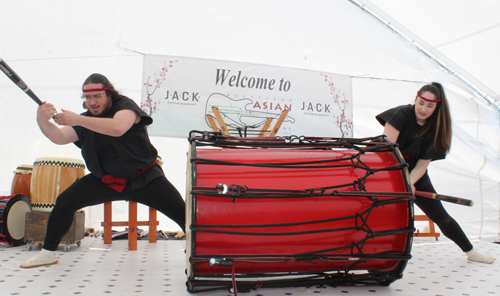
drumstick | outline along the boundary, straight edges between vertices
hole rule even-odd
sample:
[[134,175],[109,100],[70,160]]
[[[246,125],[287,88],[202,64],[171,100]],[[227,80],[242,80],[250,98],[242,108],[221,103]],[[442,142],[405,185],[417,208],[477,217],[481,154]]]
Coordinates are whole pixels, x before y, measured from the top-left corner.
[[44,104],[42,102],[26,84],[5,62],[5,61],[0,58],[0,70],[10,78],[13,83],[15,84],[29,96],[39,105],[40,105]]
[[474,205],[472,200],[464,199],[456,197],[445,195],[420,191],[415,191],[415,195],[416,195],[428,198],[440,200],[444,201],[458,204],[463,205],[470,206]]
[[218,108],[214,106],[212,108],[213,114],[214,112],[215,117],[219,124],[221,130],[225,135],[230,137],[231,136],[223,119],[220,113]]
[[213,116],[209,114],[207,114],[206,117],[210,124],[212,128],[215,132],[218,132],[219,130],[216,124],[215,120]]
[[272,130],[268,136],[269,137],[275,137],[277,133],[280,128],[282,123],[285,119],[289,111],[290,110],[284,110],[281,114]]

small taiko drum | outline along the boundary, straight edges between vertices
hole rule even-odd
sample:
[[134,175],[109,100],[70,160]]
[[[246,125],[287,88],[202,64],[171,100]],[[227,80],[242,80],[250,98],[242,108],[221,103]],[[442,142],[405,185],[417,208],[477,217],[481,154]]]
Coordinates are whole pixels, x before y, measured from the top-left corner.
[[187,277],[188,291],[194,292],[202,286],[231,288],[236,281],[238,288],[249,289],[260,287],[294,286],[322,284],[337,285],[363,284],[386,285],[400,278],[409,258],[414,229],[413,200],[407,167],[396,145],[381,137],[362,139],[311,138],[238,138],[224,137],[214,134],[212,139],[208,136],[192,137],[188,158],[188,169],[186,233]]
[[31,197],[30,193],[31,189],[31,182],[33,166],[31,165],[23,164],[18,166],[14,172],[14,176],[11,188],[11,195],[20,194],[26,195],[27,197]]
[[33,165],[33,169],[31,187],[31,199],[33,211],[40,211],[51,212],[54,206],[57,196],[78,179],[85,175],[85,165],[83,161],[78,159],[53,157],[41,157],[36,159]]
[[25,229],[26,212],[32,211],[29,198],[25,195],[19,194],[8,196],[0,196],[0,242],[10,245],[21,245],[24,243]]

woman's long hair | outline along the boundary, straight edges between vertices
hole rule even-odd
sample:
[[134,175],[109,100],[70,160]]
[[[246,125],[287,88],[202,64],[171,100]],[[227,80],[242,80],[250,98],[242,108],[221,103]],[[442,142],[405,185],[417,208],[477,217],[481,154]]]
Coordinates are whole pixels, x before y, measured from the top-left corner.
[[[84,82],[82,86],[82,87],[88,84],[93,83],[95,84],[100,83],[104,86],[102,88],[111,87],[110,89],[106,90],[105,91],[106,95],[111,97],[113,103],[118,101],[122,99],[124,96],[119,93],[119,92],[115,90],[114,86],[111,83],[106,76],[103,75],[98,73],[94,73],[89,76]],[[84,100],[83,105],[83,109],[87,109],[86,103]]]
[[419,95],[427,91],[434,94],[437,100],[442,100],[436,103],[436,108],[431,116],[427,120],[420,132],[416,136],[423,139],[426,141],[432,141],[431,149],[435,148],[438,153],[445,154],[449,152],[451,145],[452,134],[451,119],[448,102],[445,95],[444,90],[441,84],[433,81],[432,84],[423,86],[419,91]]

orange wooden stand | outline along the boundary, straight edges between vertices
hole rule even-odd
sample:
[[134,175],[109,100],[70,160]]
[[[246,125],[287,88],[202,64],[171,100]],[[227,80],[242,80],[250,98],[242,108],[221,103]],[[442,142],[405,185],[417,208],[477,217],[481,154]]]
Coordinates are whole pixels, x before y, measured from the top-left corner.
[[425,215],[415,215],[415,221],[428,221],[429,223],[429,232],[418,232],[414,233],[414,236],[417,237],[435,237],[437,241],[440,234],[440,233],[435,231],[435,229],[434,222],[431,220]]
[[129,221],[112,221],[112,202],[108,202],[104,204],[104,221],[100,225],[104,227],[103,239],[105,244],[112,244],[112,226],[124,226],[128,227],[128,250],[137,250],[137,226],[149,226],[149,243],[157,243],[157,226],[160,224],[157,220],[157,212],[154,208],[149,208],[149,221],[137,221],[137,202],[128,201],[129,205]]
[[[212,110],[215,116],[215,118],[211,115],[207,113],[206,117],[210,124],[210,125],[215,132],[223,132],[226,136],[230,137],[231,135],[218,108],[214,106]],[[289,112],[289,110],[284,110],[280,115],[277,120],[274,127],[270,130],[267,130],[270,126],[273,119],[272,117],[266,119],[266,121],[258,136],[259,137],[275,137],[287,115]],[[216,125],[219,124],[220,128]]]

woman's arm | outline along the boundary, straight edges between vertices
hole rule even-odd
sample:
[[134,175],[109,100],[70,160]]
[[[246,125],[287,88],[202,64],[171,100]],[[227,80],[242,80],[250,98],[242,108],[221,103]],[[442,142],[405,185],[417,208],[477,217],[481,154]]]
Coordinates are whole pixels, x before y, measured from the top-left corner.
[[425,173],[429,164],[431,161],[431,159],[419,159],[417,162],[416,166],[414,168],[410,173],[410,178],[413,192],[415,192],[415,188],[414,185]]
[[400,133],[400,131],[398,130],[390,124],[385,122],[383,134],[387,136],[393,143],[396,143],[399,135]]
[[[413,193],[415,189],[414,185],[425,173],[429,164],[431,161],[431,159],[419,159],[416,165],[410,173],[410,179],[412,186]],[[384,135],[386,135],[392,142],[396,143],[397,140],[400,133],[397,129],[388,123],[386,123],[384,127]]]

